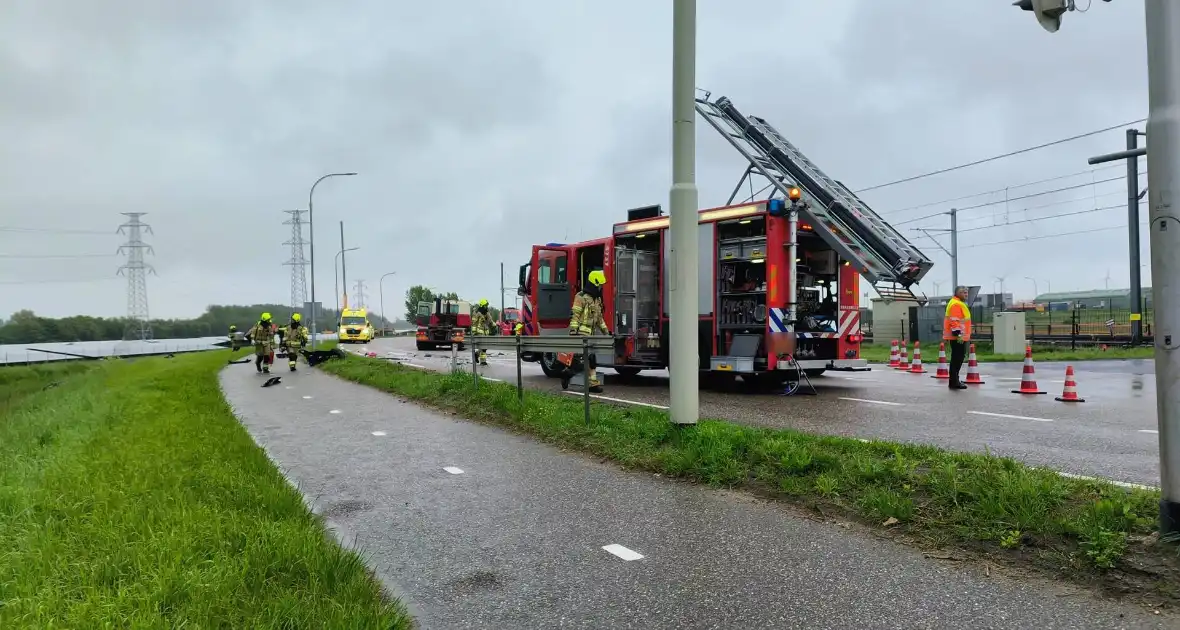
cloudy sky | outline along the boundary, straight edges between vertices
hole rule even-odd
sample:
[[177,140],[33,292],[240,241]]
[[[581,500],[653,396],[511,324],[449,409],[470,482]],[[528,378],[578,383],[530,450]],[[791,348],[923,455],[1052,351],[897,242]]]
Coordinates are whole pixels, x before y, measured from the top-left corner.
[[[309,184],[328,171],[358,171],[360,176],[326,181],[316,192],[317,298],[333,304],[332,256],[339,247],[339,221],[345,221],[349,279],[365,279],[374,309],[381,274],[391,315],[408,284],[424,284],[498,302],[500,262],[510,284],[533,243],[601,237],[628,207],[667,202],[670,180],[671,2],[456,2],[439,4],[380,1],[240,0],[4,0],[0,10],[0,315],[27,307],[46,315],[125,313],[126,281],[117,276],[120,212],[144,212],[154,231],[150,299],[153,317],[192,317],[212,303],[288,302],[290,289],[285,209],[306,208]],[[731,97],[744,112],[767,118],[829,174],[858,189],[1146,117],[1147,95],[1141,2],[1096,3],[1088,14],[1067,14],[1063,30],[1051,36],[1009,2],[737,0],[699,3],[698,86]],[[1124,148],[1121,129],[964,170],[865,192],[862,196],[931,255],[937,263],[923,287],[930,295],[949,286],[949,260],[913,227],[947,227],[944,218],[915,219],[958,206],[961,212],[961,280],[991,289],[1001,276],[1018,297],[1033,295],[1033,276],[1042,291],[1128,286],[1126,214],[1121,208],[1082,212],[1126,203],[1122,164],[1089,172],[1086,157]],[[698,175],[703,205],[723,204],[745,165],[708,125],[698,124]],[[1112,229],[1052,238],[1034,238],[1107,227]]]

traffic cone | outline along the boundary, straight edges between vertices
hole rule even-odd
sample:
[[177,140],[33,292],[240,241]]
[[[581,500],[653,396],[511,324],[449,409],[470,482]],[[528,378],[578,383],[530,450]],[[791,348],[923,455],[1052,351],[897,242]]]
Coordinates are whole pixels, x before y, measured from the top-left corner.
[[899,362],[895,369],[905,371],[909,369],[910,365],[907,353],[907,349],[904,340],[900,346],[900,357]]
[[1019,389],[1011,390],[1012,393],[1027,394],[1046,394],[1047,392],[1039,390],[1035,378],[1035,369],[1031,353],[1031,347],[1026,347],[1026,355],[1024,361],[1021,383]]
[[971,344],[969,348],[969,353],[967,375],[964,384],[984,384],[980,375],[974,344]]
[[909,373],[916,374],[922,374],[927,372],[922,365],[920,345],[920,342],[915,341],[914,346],[914,357],[909,370]]
[[947,360],[945,349],[945,343],[940,343],[939,352],[939,359],[936,374],[932,378],[944,380],[949,380],[950,378],[949,366]]
[[1072,366],[1067,366],[1063,392],[1062,396],[1054,398],[1055,400],[1063,402],[1085,402],[1085,400],[1079,397],[1076,390],[1076,383],[1074,379],[1074,371]]
[[888,367],[897,368],[900,363],[900,357],[897,339],[891,341],[891,347]]

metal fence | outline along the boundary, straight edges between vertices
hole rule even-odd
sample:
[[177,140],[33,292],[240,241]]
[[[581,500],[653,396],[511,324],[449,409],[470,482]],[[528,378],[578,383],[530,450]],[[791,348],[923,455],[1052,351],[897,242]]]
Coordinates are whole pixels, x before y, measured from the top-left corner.
[[[1132,342],[1132,310],[1127,308],[1075,306],[1071,309],[1062,309],[1024,312],[1026,336],[1030,341],[1060,344],[1068,343],[1072,345],[1128,344]],[[993,321],[995,314],[1004,309],[972,307],[973,337],[982,340],[993,340]],[[1153,343],[1154,323],[1154,309],[1144,309],[1141,313],[1141,341],[1144,345]],[[873,317],[871,309],[863,309],[861,313],[861,326],[867,340],[873,340]],[[921,308],[932,316],[941,314],[943,307],[926,306]]]

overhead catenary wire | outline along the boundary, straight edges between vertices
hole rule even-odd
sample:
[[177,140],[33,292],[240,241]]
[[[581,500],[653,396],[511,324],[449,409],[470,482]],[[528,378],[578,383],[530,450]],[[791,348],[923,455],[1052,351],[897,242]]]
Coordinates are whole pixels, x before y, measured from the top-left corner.
[[[1127,227],[1126,223],[1118,225],[1110,226],[1043,235],[1031,236],[960,246],[960,249],[966,249],[1036,240],[1038,240],[1091,233],[1114,230],[1123,229]],[[1146,226],[1147,222],[1140,222],[1140,227]]]
[[957,230],[960,235],[966,233],[976,231],[1001,228],[1016,225],[1030,223],[1059,218],[1082,215],[1111,210],[1122,209],[1126,209],[1126,204],[1119,204],[1062,213],[1007,222],[1000,224],[981,226]]
[[1143,118],[1132,121],[1110,126],[1036,145],[953,166],[940,169],[856,190],[857,194],[918,180],[967,168],[1035,151],[1063,144],[1107,132],[1124,128],[1147,121]]
[[53,280],[53,279],[22,280],[16,281],[6,281],[0,280],[0,285],[7,286],[32,285],[55,284],[84,284],[106,282],[121,280],[121,278],[115,277],[104,277],[102,278],[95,278],[87,279],[81,278]]
[[34,254],[30,255],[22,254],[0,254],[0,258],[7,259],[75,259],[98,258],[114,258],[118,254]]
[[915,210],[968,200],[988,195],[1004,193],[1017,189],[1055,181],[1088,175],[1108,170],[1126,168],[1120,164],[1113,164],[1075,172],[1068,174],[1022,183],[982,192],[915,205],[889,211],[883,215],[893,215]]
[[36,228],[9,226],[0,226],[0,232],[25,233],[71,234],[100,235],[114,236],[114,232],[106,231],[69,229],[45,228]]
[[[1061,192],[1089,187],[1099,184],[1125,180],[1125,177],[1114,177],[1070,186],[1057,188],[999,200],[959,208],[955,210],[960,213],[967,211],[1009,203]],[[907,220],[893,223],[894,226],[905,225],[923,220],[949,214],[945,211]]]

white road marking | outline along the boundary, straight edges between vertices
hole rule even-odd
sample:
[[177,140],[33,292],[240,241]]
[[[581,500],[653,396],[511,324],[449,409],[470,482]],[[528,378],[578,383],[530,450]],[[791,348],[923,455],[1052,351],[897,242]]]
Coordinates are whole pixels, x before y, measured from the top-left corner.
[[[653,408],[665,410],[669,410],[668,406],[616,398],[601,395],[591,394],[590,397],[595,399]],[[581,397],[584,393],[566,390],[562,393]]]
[[1153,486],[1113,480],[1096,477],[1087,476],[1057,471],[1057,474],[1064,477],[1081,480],[1105,482],[1118,486],[1126,488],[1149,490],[1156,490],[1157,488]]
[[285,389],[290,390],[295,388],[292,386],[285,386]]
[[313,397],[309,395],[305,395],[301,397],[306,400],[310,399],[314,398]]
[[442,468],[447,472],[453,475],[463,474],[465,472],[461,469],[456,467],[449,466]]
[[644,556],[619,544],[611,544],[602,547],[602,549],[620,558],[625,561],[631,561],[644,558]]
[[374,436],[382,437],[387,435],[388,434],[384,431],[373,431],[372,434]]
[[853,376],[836,376],[836,378],[852,381],[869,382],[878,382],[878,380],[874,378],[868,378]]
[[341,410],[335,409],[329,411],[330,414],[340,414],[341,412]]
[[977,411],[967,411],[966,413],[970,414],[1001,418],[1025,420],[1040,422],[1055,422],[1051,419],[1024,416],[998,413]]
[[903,406],[903,403],[894,402],[877,400],[848,397],[840,397],[841,400],[845,400],[866,403],[893,406]]
[[1154,430],[1142,429],[1144,430],[1140,430],[1137,432],[1143,433],[1154,434],[1158,434],[1158,430]]
[[402,365],[415,368],[422,369],[430,369],[425,366],[413,363],[407,362],[403,362]]
[[862,438],[857,438],[858,440],[859,441],[863,443],[870,443],[870,440]]
[[502,379],[495,378],[491,377],[481,376],[481,379],[484,380],[496,382],[504,382],[504,380]]

